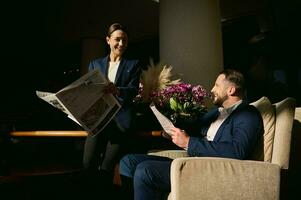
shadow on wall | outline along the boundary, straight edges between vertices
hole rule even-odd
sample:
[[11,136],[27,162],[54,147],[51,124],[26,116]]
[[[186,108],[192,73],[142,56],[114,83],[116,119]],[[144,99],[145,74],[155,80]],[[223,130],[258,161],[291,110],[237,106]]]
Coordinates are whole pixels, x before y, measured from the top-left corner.
[[[247,80],[248,100],[251,102],[263,96],[267,96],[273,104],[289,96],[294,97],[297,101],[297,105],[301,105],[301,95],[295,91],[301,90],[300,77],[300,67],[298,56],[292,53],[293,47],[287,47],[287,41],[284,41],[285,30],[278,30],[276,24],[275,25],[274,30],[266,30],[264,33],[261,29],[260,24],[256,15],[248,15],[228,20],[223,23],[223,42],[224,64],[225,68],[232,68],[240,70],[245,76]],[[295,37],[296,43],[299,39]]]
[[301,121],[295,119],[293,125],[293,131],[291,148],[290,163],[289,169],[288,172],[288,193],[289,199],[293,199],[301,194],[300,190],[301,170],[300,172],[301,166]]

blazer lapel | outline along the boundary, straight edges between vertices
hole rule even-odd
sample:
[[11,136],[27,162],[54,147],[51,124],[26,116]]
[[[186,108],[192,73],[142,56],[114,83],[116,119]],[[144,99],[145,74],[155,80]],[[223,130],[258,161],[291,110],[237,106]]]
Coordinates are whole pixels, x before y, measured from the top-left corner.
[[117,84],[119,80],[122,73],[122,72],[126,66],[126,60],[122,59],[121,58],[120,64],[117,71],[114,84]]
[[204,137],[206,136],[211,123],[216,120],[219,115],[219,112],[217,108],[214,109],[207,113],[203,116],[199,118],[199,123],[202,124],[203,124],[203,126],[200,131],[202,136]]
[[109,61],[109,56],[108,56],[103,59],[103,63],[100,65],[102,73],[104,74],[107,79],[108,79],[108,75]]
[[218,141],[222,135],[224,129],[227,123],[228,124],[229,123],[229,119],[230,115],[222,124],[219,128],[214,138],[214,141]]
[[233,114],[239,110],[244,106],[245,106],[244,102],[240,104],[227,118],[222,124],[218,130],[215,137],[214,136],[214,141],[218,141],[222,135],[223,131],[225,127],[230,121],[232,117]]

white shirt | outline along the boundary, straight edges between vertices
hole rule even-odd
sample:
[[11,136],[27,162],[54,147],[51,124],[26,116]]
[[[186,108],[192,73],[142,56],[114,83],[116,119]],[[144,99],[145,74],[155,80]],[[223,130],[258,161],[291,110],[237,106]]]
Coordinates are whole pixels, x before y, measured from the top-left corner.
[[120,62],[121,61],[116,61],[118,62],[109,62],[108,77],[110,81],[114,83],[115,81],[116,76],[117,72]]
[[219,107],[218,109],[220,113],[220,114],[217,119],[213,122],[211,124],[207,132],[207,136],[206,137],[208,141],[213,141],[216,134],[218,130],[222,124],[231,113],[236,109],[238,105],[242,103],[242,100],[227,108]]

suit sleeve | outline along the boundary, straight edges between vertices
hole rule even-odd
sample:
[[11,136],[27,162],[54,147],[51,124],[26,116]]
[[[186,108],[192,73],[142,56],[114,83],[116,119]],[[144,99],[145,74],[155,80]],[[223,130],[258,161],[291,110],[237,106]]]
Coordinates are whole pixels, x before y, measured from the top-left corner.
[[119,86],[116,86],[119,88],[120,94],[118,97],[119,101],[123,104],[127,104],[132,103],[134,97],[137,95],[139,87],[140,78],[141,68],[139,62],[140,61],[135,61],[133,65],[127,73],[129,74],[129,77],[125,83]]

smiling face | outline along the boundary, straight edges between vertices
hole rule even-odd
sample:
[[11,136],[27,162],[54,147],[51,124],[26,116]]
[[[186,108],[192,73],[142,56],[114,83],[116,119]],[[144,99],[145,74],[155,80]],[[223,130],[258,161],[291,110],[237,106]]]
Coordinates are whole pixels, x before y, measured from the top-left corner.
[[223,106],[223,104],[229,97],[229,92],[230,92],[229,88],[231,84],[227,81],[224,74],[220,74],[217,78],[215,83],[211,91],[213,98],[213,103],[218,106]]
[[126,49],[128,44],[128,37],[126,33],[124,31],[120,30],[115,30],[117,31],[112,32],[110,36],[108,37],[106,37],[107,42],[110,47],[111,51],[111,56],[116,57],[121,57]]

